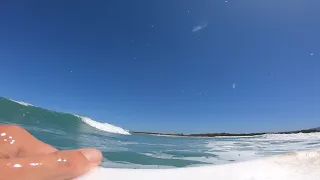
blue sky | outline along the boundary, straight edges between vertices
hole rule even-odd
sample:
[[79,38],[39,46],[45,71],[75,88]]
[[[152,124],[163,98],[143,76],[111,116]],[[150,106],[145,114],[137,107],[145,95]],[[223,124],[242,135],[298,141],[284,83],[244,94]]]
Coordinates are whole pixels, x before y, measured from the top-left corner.
[[227,0],[174,0],[152,1],[148,0],[86,1],[81,0],[75,1],[46,1],[34,0],[32,1],[10,1],[2,2],[0,8],[0,95],[51,109],[85,115],[97,120],[112,123],[131,130],[192,133],[199,132],[247,132],[288,130],[320,126],[320,35],[319,10],[320,4],[319,0]]

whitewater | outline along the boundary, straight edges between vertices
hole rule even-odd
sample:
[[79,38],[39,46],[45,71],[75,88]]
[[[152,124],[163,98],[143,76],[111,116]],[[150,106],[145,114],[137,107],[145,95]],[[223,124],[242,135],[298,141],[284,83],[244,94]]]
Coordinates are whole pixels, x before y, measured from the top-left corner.
[[143,135],[131,133],[124,128],[96,121],[88,117],[54,111],[41,108],[28,103],[4,98],[0,98],[0,124],[16,124],[23,127],[39,139],[61,150],[89,147],[97,148],[103,153],[104,159],[100,167],[83,176],[78,180],[145,180],[150,179],[161,180],[165,179],[172,180],[176,179],[191,180],[227,179],[232,180],[319,180],[320,174],[320,133],[301,134],[270,134],[247,137],[227,137],[205,138],[175,137],[167,137]]
[[212,166],[188,168],[172,169],[150,170],[115,169],[97,168],[82,177],[78,178],[78,180],[151,180],[149,179],[158,180],[212,180],[212,179],[219,180],[320,180],[320,150],[293,153],[252,161],[216,166]]

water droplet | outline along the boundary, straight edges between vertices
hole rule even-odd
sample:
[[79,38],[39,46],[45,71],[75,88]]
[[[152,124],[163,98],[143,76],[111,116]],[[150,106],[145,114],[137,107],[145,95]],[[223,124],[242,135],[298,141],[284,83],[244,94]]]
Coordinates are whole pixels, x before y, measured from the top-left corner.
[[19,164],[14,164],[13,167],[18,168],[23,167]]
[[15,140],[13,140],[9,143],[11,144],[14,144]]
[[35,166],[39,166],[39,163],[31,163],[28,165]]

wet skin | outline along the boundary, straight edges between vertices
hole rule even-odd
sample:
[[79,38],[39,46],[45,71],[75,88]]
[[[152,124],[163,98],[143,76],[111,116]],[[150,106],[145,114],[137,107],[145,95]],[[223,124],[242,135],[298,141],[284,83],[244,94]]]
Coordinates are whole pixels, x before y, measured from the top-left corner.
[[34,137],[24,129],[18,126],[12,125],[0,125],[0,180],[67,180],[75,178],[89,171],[100,164],[102,159],[102,155],[101,152],[95,149],[82,149],[66,151],[59,151],[53,147],[40,141]]

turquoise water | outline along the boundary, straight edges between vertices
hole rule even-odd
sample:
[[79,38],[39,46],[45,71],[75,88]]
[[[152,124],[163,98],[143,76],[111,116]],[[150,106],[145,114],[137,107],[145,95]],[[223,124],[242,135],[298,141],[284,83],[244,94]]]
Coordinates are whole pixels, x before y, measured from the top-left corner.
[[22,126],[39,139],[56,147],[60,150],[88,147],[94,147],[102,151],[104,156],[104,160],[102,166],[107,167],[124,168],[164,168],[181,167],[229,163],[237,161],[242,161],[299,150],[320,148],[320,133],[289,135],[265,135],[252,137],[232,138],[197,138],[175,137],[168,137],[144,135],[133,134],[129,135],[123,135],[128,133],[125,129],[108,124],[100,123],[94,120],[65,113],[61,113],[19,103],[4,98],[0,98],[0,123],[11,124],[16,124]]

